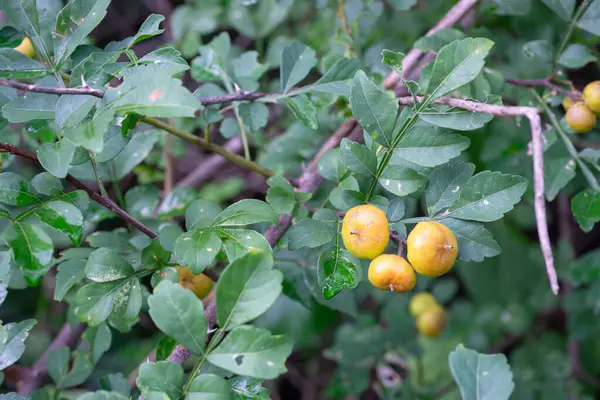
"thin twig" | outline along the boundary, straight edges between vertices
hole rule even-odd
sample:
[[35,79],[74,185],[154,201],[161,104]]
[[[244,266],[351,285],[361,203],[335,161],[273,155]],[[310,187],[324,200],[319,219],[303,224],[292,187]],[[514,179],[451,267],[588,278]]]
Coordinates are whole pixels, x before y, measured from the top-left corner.
[[[461,0],[449,10],[440,21],[425,34],[425,37],[429,37],[443,29],[451,28],[453,26],[476,4],[478,0]],[[423,53],[421,50],[415,49],[411,49],[405,56],[403,60],[403,73],[406,77],[415,67]],[[384,81],[384,87],[389,88],[393,88],[400,81],[400,77],[397,73],[393,72],[388,75]]]
[[[118,216],[127,223],[135,227],[150,238],[154,238],[158,235],[141,222],[134,218],[121,208],[111,199],[95,192],[80,181],[71,175],[67,175],[65,179],[78,189],[85,191],[92,199]],[[39,163],[38,157],[34,154],[23,150],[13,145],[6,143],[0,143],[0,148],[7,151],[12,154],[20,156],[34,161]]]
[[[529,118],[533,147],[534,183],[534,207],[539,241],[544,258],[551,289],[554,294],[558,294],[559,287],[548,230],[545,205],[544,176],[543,141],[541,122],[538,109],[534,107],[520,106],[506,106],[475,102],[456,98],[443,97],[436,100],[434,103],[439,104],[444,104],[474,112],[491,114],[498,116],[523,116]],[[399,103],[405,105],[411,105],[415,103],[413,97],[404,97],[398,99]],[[423,99],[419,97],[419,102]]]
[[203,138],[177,128],[169,124],[157,119],[149,117],[140,117],[140,121],[170,133],[184,140],[197,145],[207,150],[220,155],[230,161],[266,177],[269,177],[273,175],[272,171],[260,165],[237,154],[232,153],[220,146],[207,141]]
[[576,101],[580,99],[581,95],[574,93],[570,90],[562,88],[554,83],[551,78],[535,79],[526,79],[506,78],[505,81],[513,85],[525,87],[530,88],[537,87],[541,86],[546,87],[553,91],[564,94],[570,97]]
[[86,327],[86,324],[77,324],[73,329],[69,323],[66,323],[62,328],[51,344],[42,355],[26,375],[26,380],[22,382],[17,382],[17,389],[19,394],[24,395],[28,395],[39,387],[43,385],[48,377],[46,364],[50,351],[61,348],[66,346],[71,349],[75,348]]
[[60,95],[65,94],[84,95],[88,95],[100,98],[103,98],[104,92],[98,89],[88,87],[74,88],[61,88],[40,86],[36,84],[28,84],[1,78],[0,79],[0,85],[12,87],[24,91]]

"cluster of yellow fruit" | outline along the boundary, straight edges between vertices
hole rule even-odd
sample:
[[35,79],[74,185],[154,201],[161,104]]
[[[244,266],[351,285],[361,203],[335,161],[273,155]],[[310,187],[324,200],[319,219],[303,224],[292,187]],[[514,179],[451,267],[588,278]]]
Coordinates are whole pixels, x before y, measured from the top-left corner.
[[587,133],[595,127],[597,120],[596,114],[600,114],[600,81],[594,81],[585,86],[583,94],[577,92],[576,97],[583,100],[574,102],[570,96],[565,97],[562,104],[566,112],[566,123],[577,133]]
[[446,319],[446,314],[443,308],[430,293],[422,292],[412,296],[409,306],[409,310],[411,314],[416,320],[417,329],[422,335],[430,337],[437,337],[443,329]]
[[187,267],[180,266],[176,266],[175,269],[177,270],[179,277],[179,284],[183,287],[193,292],[199,299],[203,299],[208,296],[212,289],[213,285],[213,281],[209,277],[204,274],[200,274],[196,275]]
[[388,244],[390,235],[389,225],[385,212],[372,205],[362,205],[350,209],[345,215],[342,227],[342,239],[347,250],[356,257],[372,259],[368,272],[368,279],[374,286],[382,290],[390,290],[396,292],[407,292],[412,290],[416,283],[416,273],[431,277],[437,277],[447,272],[452,268],[458,253],[458,247],[456,238],[449,228],[442,224],[432,221],[418,223],[407,238],[407,253],[408,263],[402,256],[391,254],[382,254]]
[[25,55],[30,58],[33,58],[35,55],[35,51],[33,47],[33,45],[29,37],[25,37],[21,43],[13,50],[15,50]]

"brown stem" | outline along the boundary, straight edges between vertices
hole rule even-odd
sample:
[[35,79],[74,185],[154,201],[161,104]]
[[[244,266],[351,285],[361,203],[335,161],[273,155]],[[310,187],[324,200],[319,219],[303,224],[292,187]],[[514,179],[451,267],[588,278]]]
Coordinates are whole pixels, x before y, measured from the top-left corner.
[[541,86],[546,87],[554,91],[565,94],[570,97],[574,100],[577,101],[581,96],[574,93],[570,90],[562,88],[559,86],[553,83],[552,78],[534,79],[526,79],[506,78],[505,80],[506,82],[516,86],[520,86],[530,88],[539,87]]
[[62,95],[60,94],[88,95],[100,98],[103,98],[104,92],[98,89],[88,87],[74,88],[64,88],[46,87],[35,84],[27,84],[6,79],[0,78],[0,85],[12,87],[24,91],[42,93]]
[[39,387],[43,385],[48,377],[46,363],[50,351],[64,347],[75,348],[76,344],[86,328],[86,324],[77,324],[73,329],[69,323],[66,323],[62,328],[50,346],[49,346],[36,363],[29,371],[26,375],[25,381],[17,383],[17,389],[19,394],[24,395],[28,395]]
[[[112,200],[95,192],[73,176],[67,175],[65,179],[78,189],[85,191],[92,199],[118,216],[127,223],[135,227],[150,238],[156,238],[158,235],[139,221],[131,216],[126,211],[122,209]],[[6,143],[0,143],[0,149],[6,150],[12,154],[32,160],[39,163],[38,157],[34,154],[23,150],[13,145]]]

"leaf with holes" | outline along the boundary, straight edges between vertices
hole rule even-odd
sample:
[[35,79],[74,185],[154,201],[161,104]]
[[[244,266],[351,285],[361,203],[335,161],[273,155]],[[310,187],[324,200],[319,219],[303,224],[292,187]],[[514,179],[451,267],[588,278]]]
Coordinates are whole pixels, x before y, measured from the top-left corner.
[[293,344],[289,337],[278,335],[272,335],[268,330],[251,326],[241,326],[232,330],[225,338],[208,356],[208,361],[212,364],[225,369],[235,374],[263,379],[273,379],[287,371],[284,364],[292,350]]

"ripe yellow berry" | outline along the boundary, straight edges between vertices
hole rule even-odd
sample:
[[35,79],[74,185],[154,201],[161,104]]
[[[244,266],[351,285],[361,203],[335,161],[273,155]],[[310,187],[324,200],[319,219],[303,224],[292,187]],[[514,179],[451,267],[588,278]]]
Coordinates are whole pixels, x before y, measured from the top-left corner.
[[444,310],[441,306],[437,305],[433,305],[422,313],[417,319],[417,329],[422,335],[430,337],[435,337],[439,336],[443,329],[445,324],[446,319],[446,315]]
[[383,254],[374,259],[370,264],[368,272],[368,278],[372,285],[381,290],[388,290],[396,292],[407,292],[413,289],[416,283],[416,276],[415,272],[408,262],[403,258],[399,256],[391,254]]
[[33,47],[33,45],[29,37],[25,37],[21,43],[15,48],[15,50],[20,52],[30,58],[33,58],[35,55],[35,51]]
[[589,109],[587,105],[581,102],[579,102],[570,107],[566,114],[566,121],[569,126],[577,133],[584,133],[588,132],[593,129],[596,124],[597,119],[593,112]]
[[200,299],[202,299],[208,295],[211,291],[213,285],[213,281],[210,278],[203,274],[195,275],[192,272],[188,267],[177,266],[176,268],[179,275],[179,282],[181,286],[191,291]]
[[562,105],[565,111],[567,111],[575,104],[571,98],[572,97],[566,96],[565,97],[562,102]]
[[342,230],[342,238],[346,249],[354,256],[361,258],[373,259],[383,252],[389,241],[390,230],[388,221],[385,213],[378,208],[372,205],[362,205],[350,209],[346,214],[343,221]]
[[430,293],[426,292],[421,292],[416,294],[411,298],[409,306],[409,310],[410,314],[414,317],[418,317],[426,310],[433,306],[438,305],[437,301]]
[[586,104],[589,109],[595,113],[600,113],[600,81],[594,81],[585,86],[583,92],[583,96]]
[[432,221],[428,222],[421,222],[416,225],[407,238],[407,256],[410,263],[417,272],[423,275],[431,277],[437,277],[444,274],[450,270],[454,264],[458,253],[458,246],[456,238],[450,229],[441,223]]

